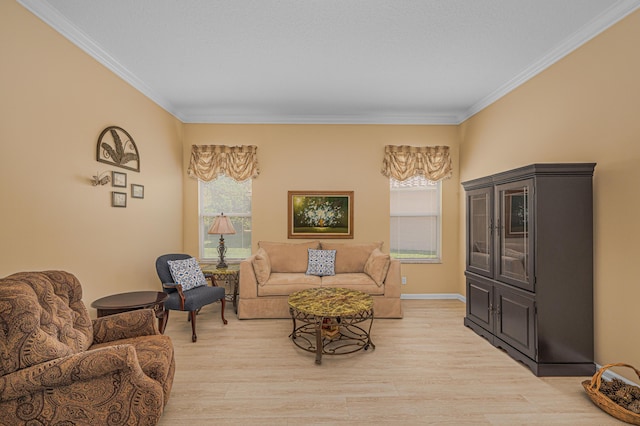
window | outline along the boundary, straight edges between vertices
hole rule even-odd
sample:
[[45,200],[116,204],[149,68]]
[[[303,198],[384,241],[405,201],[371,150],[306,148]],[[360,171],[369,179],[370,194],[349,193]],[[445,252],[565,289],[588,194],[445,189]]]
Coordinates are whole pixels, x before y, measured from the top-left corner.
[[418,175],[404,181],[390,180],[390,252],[391,256],[407,263],[432,262],[439,262],[441,257],[441,182],[430,181],[422,176]]
[[200,259],[205,260],[217,260],[220,235],[211,235],[207,232],[215,217],[223,213],[229,217],[237,234],[223,236],[227,250],[225,259],[231,262],[238,261],[250,256],[251,252],[251,193],[252,183],[251,179],[242,182],[238,182],[231,178],[223,175],[216,179],[208,182],[199,181],[199,231]]

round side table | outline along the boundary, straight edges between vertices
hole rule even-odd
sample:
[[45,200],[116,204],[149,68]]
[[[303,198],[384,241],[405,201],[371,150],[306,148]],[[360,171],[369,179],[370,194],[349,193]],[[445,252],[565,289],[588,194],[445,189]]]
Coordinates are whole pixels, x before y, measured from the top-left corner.
[[164,333],[164,303],[168,297],[167,293],[152,291],[138,291],[134,292],[121,293],[108,296],[98,299],[90,305],[97,310],[97,316],[100,317],[140,309],[153,309],[158,320],[158,327],[161,333]]
[[[225,296],[228,301],[232,301],[235,312],[237,315],[237,307],[239,283],[239,264],[228,265],[228,268],[218,268],[213,265],[203,265],[202,270],[205,277],[206,278],[211,280],[212,285],[217,286],[219,283],[224,282],[230,286],[229,291]],[[227,287],[225,285],[225,292],[227,291]]]

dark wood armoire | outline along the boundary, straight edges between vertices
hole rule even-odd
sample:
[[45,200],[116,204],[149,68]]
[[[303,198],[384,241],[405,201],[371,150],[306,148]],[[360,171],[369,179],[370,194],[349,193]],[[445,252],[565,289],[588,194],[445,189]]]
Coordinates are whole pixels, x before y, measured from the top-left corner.
[[466,314],[464,324],[496,346],[502,348],[513,358],[525,364],[538,376],[586,376],[594,374],[593,277],[593,232],[592,181],[595,163],[564,163],[560,164],[535,164],[462,183],[466,194]]

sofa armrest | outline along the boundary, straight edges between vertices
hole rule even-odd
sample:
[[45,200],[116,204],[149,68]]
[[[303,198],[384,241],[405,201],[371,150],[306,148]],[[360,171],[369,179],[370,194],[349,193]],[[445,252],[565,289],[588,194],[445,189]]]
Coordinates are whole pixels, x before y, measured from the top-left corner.
[[254,269],[253,268],[252,262],[255,257],[255,254],[240,262],[239,287],[239,291],[240,299],[254,299],[258,297],[257,292],[257,288],[258,284]]
[[384,293],[385,297],[399,298],[401,294],[401,262],[397,259],[391,258],[389,268],[386,277],[384,281],[385,292]]
[[158,329],[154,311],[151,309],[140,309],[138,310],[130,311],[98,318],[93,321],[93,344],[103,343],[142,336],[160,334]]
[[0,377],[0,402],[7,401],[31,394],[56,388],[70,385],[76,382],[88,381],[115,372],[121,371],[126,376],[134,376],[133,382],[147,379],[139,364],[134,345],[114,345],[71,355],[29,367]]

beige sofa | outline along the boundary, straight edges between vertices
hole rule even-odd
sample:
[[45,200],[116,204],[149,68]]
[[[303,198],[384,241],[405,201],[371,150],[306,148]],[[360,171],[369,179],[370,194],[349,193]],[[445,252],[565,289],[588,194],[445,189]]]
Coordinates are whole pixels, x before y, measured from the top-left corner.
[[[289,318],[288,297],[292,292],[315,287],[340,287],[358,290],[371,294],[374,302],[374,314],[376,318],[401,318],[403,314],[400,299],[401,270],[399,261],[390,257],[381,251],[382,242],[370,243],[340,243],[312,241],[300,243],[259,242],[257,252],[240,263],[238,314],[239,319],[274,318]],[[307,274],[309,266],[309,250],[335,250],[335,275],[315,275]]]

